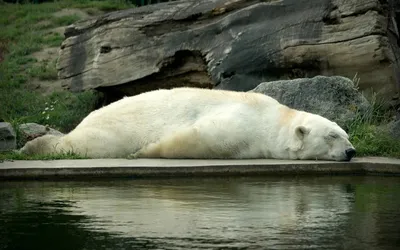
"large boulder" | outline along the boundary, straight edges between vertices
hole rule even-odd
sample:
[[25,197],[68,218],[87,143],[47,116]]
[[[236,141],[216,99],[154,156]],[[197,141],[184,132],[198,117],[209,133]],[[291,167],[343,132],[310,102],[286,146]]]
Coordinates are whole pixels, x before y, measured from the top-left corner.
[[0,152],[3,151],[10,151],[15,149],[16,147],[16,134],[11,124],[6,122],[0,122]]
[[125,95],[134,95],[148,90],[181,86],[189,86],[246,91],[253,89],[261,82],[277,80],[310,77],[321,75],[339,75],[351,78],[357,74],[360,78],[360,90],[378,92],[378,95],[390,100],[398,93],[399,59],[395,55],[399,50],[397,26],[393,6],[382,0],[276,0],[257,1],[237,0],[186,0],[157,4],[110,13],[91,19],[80,21],[67,28],[65,34],[66,38],[62,45],[57,66],[60,78],[64,87],[73,91],[81,91],[87,89],[96,89],[119,98]]
[[339,76],[325,77],[327,76],[317,76],[312,78],[305,78],[290,80],[285,80],[266,82],[260,84],[250,92],[263,93],[276,99],[283,104],[296,109],[318,114],[334,121],[345,128],[355,119],[357,115],[368,115],[372,108],[368,101],[358,90],[353,81],[347,78]]

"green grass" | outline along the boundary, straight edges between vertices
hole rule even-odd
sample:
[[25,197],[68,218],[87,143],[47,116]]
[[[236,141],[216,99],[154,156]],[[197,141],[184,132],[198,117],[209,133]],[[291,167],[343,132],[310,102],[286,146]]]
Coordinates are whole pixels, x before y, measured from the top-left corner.
[[54,61],[49,62],[45,61],[42,61],[41,63],[34,65],[29,69],[29,74],[31,77],[35,77],[39,79],[40,80],[56,80],[58,79],[56,67],[56,62]]
[[[76,8],[84,10],[87,9],[92,13],[94,9],[104,11],[117,10],[134,7],[125,1],[121,0],[95,1],[82,0],[66,0],[40,4],[2,4],[0,11],[0,26],[2,27],[0,33],[0,47],[1,51],[6,51],[5,55],[1,55],[4,59],[0,66],[0,87],[5,88],[5,87],[14,88],[19,87],[36,75],[30,75],[29,72],[34,62],[24,58],[46,47],[59,47],[64,38],[62,35],[51,31],[52,28],[69,25],[81,19],[78,15],[53,16],[53,14],[65,8]],[[49,76],[47,71],[45,78],[54,78],[56,75]],[[53,71],[56,69],[45,69]]]
[[357,124],[354,128],[350,134],[351,140],[357,150],[357,156],[384,156],[391,157],[400,158],[400,140],[392,138],[389,134],[385,131],[380,130],[376,125],[372,124]]
[[81,19],[80,18],[78,15],[74,14],[75,15],[67,15],[59,17],[54,17],[52,22],[58,26],[67,26],[72,24]]
[[35,92],[19,89],[16,91],[11,91],[7,93],[2,91],[0,95],[4,105],[2,111],[1,116],[6,118],[4,120],[16,125],[29,122],[33,122],[49,126],[65,133],[71,130],[89,113],[94,109],[98,97],[96,93],[89,91],[75,94],[67,92],[56,92],[48,96],[39,96]]
[[4,161],[21,160],[50,160],[71,159],[88,159],[86,158],[81,156],[73,153],[57,154],[45,155],[31,155],[33,156],[22,155],[18,153],[14,152],[8,152],[4,153],[0,153],[0,162]]
[[374,98],[372,98],[372,108],[370,112],[362,115],[358,115],[354,121],[349,126],[349,132],[348,132],[350,139],[357,151],[357,156],[382,156],[400,158],[400,140],[392,137],[389,133],[388,129],[382,127],[390,121],[393,114],[389,111],[383,109],[383,103],[378,101]]
[[[64,38],[60,34],[51,31],[51,28],[67,25],[79,20],[79,15],[69,15],[57,17],[52,14],[66,7],[84,9],[88,8],[106,10],[115,10],[133,7],[124,1],[109,0],[105,1],[71,0],[39,4],[2,4],[0,11],[0,46],[5,53],[0,56],[4,59],[0,64],[0,98],[1,102],[0,119],[13,123],[20,122],[29,122],[46,123],[64,132],[69,130],[93,109],[97,97],[91,92],[76,94],[61,92],[47,97],[29,90],[26,84],[34,79],[45,80],[57,80],[57,72],[54,61],[37,62],[31,54],[47,47],[59,47]],[[49,103],[58,100],[49,118],[43,118],[42,112],[45,108],[45,103]]]
[[98,9],[105,12],[109,12],[119,10],[121,10],[134,7],[134,5],[124,0],[104,1],[92,1],[83,0],[79,1],[75,1],[80,3],[76,3],[76,8],[80,8],[83,9],[89,13],[87,14],[92,14],[89,12],[94,10],[92,9]]
[[[1,3],[0,12],[0,65],[0,119],[12,123],[15,129],[21,123],[33,122],[49,126],[65,133],[72,129],[89,113],[94,109],[99,96],[93,90],[76,94],[64,91],[56,92],[46,96],[29,89],[27,84],[32,81],[53,81],[57,79],[57,72],[54,60],[38,62],[31,54],[48,47],[59,47],[65,38],[53,29],[61,26],[66,26],[80,20],[80,16],[74,14],[61,16],[54,15],[58,10],[75,8],[80,9],[90,14],[130,8],[134,6],[122,0],[91,1],[87,0],[64,0],[38,4],[9,4]],[[79,157],[70,154],[53,156],[41,156],[29,157],[11,153],[0,153],[0,159],[58,159]]]
[[50,47],[57,47],[61,44],[64,39],[64,37],[58,33],[53,32],[49,32],[45,34],[44,35],[42,39],[42,43]]

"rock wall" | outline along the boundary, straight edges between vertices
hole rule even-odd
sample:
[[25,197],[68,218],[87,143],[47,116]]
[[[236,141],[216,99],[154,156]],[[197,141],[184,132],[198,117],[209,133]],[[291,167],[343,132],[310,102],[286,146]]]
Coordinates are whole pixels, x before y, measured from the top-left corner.
[[125,95],[134,95],[147,90],[180,86],[190,86],[247,91],[252,89],[262,82],[277,80],[310,77],[318,75],[338,75],[353,78],[356,74],[360,78],[359,89],[368,92],[373,91],[390,101],[398,98],[399,84],[399,43],[398,33],[392,31],[395,23],[394,0],[257,0],[185,0],[152,5],[106,14],[97,18],[81,21],[69,27],[65,32],[66,38],[62,45],[57,66],[64,87],[73,91],[81,91],[87,89],[97,89],[117,99]]

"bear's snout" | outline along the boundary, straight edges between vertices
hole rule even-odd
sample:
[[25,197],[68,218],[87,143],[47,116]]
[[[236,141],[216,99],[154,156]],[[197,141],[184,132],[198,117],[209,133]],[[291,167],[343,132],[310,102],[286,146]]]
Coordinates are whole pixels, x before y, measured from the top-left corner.
[[354,148],[350,148],[345,150],[346,158],[347,158],[346,160],[350,161],[356,154],[356,150]]

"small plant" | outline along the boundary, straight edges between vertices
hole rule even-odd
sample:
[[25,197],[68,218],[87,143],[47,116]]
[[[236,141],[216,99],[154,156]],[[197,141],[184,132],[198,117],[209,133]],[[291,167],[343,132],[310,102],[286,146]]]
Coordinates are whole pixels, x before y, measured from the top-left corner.
[[[42,119],[48,121],[50,120],[50,117],[54,111],[54,105],[58,104],[57,103],[57,100],[50,102],[50,105],[49,102],[47,102],[45,103],[45,107],[41,114],[42,115]],[[45,126],[49,126],[49,124],[45,124]]]

